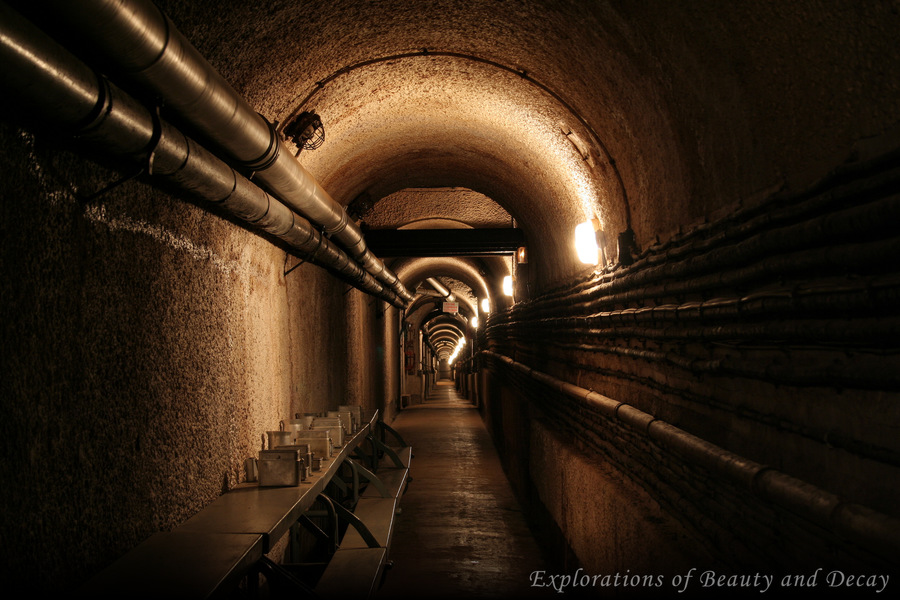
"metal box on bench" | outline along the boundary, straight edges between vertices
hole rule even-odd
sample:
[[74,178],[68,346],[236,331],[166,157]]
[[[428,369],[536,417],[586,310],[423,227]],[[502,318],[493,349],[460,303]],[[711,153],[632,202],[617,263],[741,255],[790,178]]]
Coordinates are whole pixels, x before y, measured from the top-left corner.
[[295,439],[297,444],[308,444],[311,451],[317,456],[325,459],[330,458],[333,454],[333,442],[330,430],[307,430],[298,433]]
[[311,431],[318,430],[329,429],[331,432],[332,441],[335,447],[342,447],[344,444],[344,436],[345,432],[340,418],[338,417],[329,418],[325,417],[319,417],[314,419],[310,427]]
[[303,466],[301,468],[301,481],[304,481],[309,478],[312,465],[312,456],[309,443],[304,443],[302,444],[290,444],[276,447],[275,450],[279,450],[298,451],[301,462]]
[[257,468],[260,487],[293,486],[299,485],[303,479],[305,467],[301,458],[299,450],[264,450],[260,451]]

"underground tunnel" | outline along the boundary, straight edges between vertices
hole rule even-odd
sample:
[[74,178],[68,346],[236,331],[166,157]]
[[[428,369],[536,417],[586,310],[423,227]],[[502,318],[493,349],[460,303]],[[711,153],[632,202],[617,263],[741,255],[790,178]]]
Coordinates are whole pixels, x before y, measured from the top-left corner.
[[[150,539],[175,539],[190,523],[242,491],[261,488],[248,465],[271,445],[267,433],[300,416],[359,409],[359,447],[390,458],[371,432],[411,438],[414,420],[436,436],[448,430],[436,420],[462,413],[487,435],[509,491],[545,563],[515,589],[549,597],[561,593],[619,597],[759,594],[758,578],[772,577],[767,593],[884,597],[900,589],[900,308],[900,47],[900,7],[894,2],[632,2],[609,0],[305,0],[80,0],[8,0],[0,5],[2,226],[3,571],[36,592],[77,592],[139,554]],[[212,592],[227,597],[279,596],[273,586],[303,529],[294,524],[237,566],[215,563],[230,579]],[[398,532],[416,516],[403,498],[426,480],[427,451],[413,443],[391,518]],[[382,543],[373,597],[392,597],[404,569],[399,532],[392,550]],[[452,591],[479,598],[481,581],[499,577],[486,568]],[[439,597],[435,589],[409,588],[410,596]]]

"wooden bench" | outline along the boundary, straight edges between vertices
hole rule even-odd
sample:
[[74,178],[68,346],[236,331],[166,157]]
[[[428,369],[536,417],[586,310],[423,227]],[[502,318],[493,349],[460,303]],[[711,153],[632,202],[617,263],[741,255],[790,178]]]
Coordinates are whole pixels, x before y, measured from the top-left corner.
[[[390,496],[398,498],[402,496],[406,486],[410,480],[409,474],[412,455],[412,447],[408,447],[401,449],[394,449],[404,467],[397,467],[390,457],[386,456],[382,458],[379,468],[376,474],[382,484],[387,490]],[[363,498],[373,497],[381,495],[377,487],[373,485],[369,485],[362,494]]]
[[188,532],[168,532],[153,535],[124,556],[111,567],[88,581],[80,591],[85,597],[100,598],[210,598],[227,594],[263,556],[263,537],[259,534],[235,534]]
[[387,555],[387,548],[361,548],[359,549],[342,549],[335,553],[316,587],[316,592],[321,598],[340,599],[353,599],[370,598],[374,596],[381,583]]
[[399,503],[409,481],[409,468],[412,456],[412,448],[408,446],[403,448],[390,448],[378,463],[378,469],[373,473],[360,465],[356,466],[365,478],[371,479],[357,501],[353,514],[365,525],[378,547],[373,547],[356,528],[348,527],[336,552],[328,564],[315,589],[320,598],[332,599],[372,597],[383,579],[385,569],[388,565],[389,552],[396,516],[399,512]]
[[[146,540],[87,582],[81,591],[86,595],[95,597],[206,598],[230,595],[237,584],[249,574],[259,571],[272,574],[278,567],[265,556],[309,509],[335,476],[343,463],[358,446],[371,439],[378,421],[377,410],[368,423],[346,441],[343,447],[332,457],[324,462],[320,471],[298,486],[262,488],[256,484],[242,484],[223,495],[171,532],[159,533]],[[366,558],[361,562],[368,570],[376,557],[386,553],[386,549],[377,549],[383,551],[355,553]],[[354,562],[351,555],[342,554],[336,563],[336,567],[345,562]],[[379,576],[385,560],[383,555],[379,560]]]
[[[360,498],[353,512],[356,517],[360,519],[375,539],[380,547],[389,549],[393,531],[398,502],[398,498]],[[359,531],[349,526],[340,543],[340,549],[349,549],[366,548],[370,545],[363,538]]]

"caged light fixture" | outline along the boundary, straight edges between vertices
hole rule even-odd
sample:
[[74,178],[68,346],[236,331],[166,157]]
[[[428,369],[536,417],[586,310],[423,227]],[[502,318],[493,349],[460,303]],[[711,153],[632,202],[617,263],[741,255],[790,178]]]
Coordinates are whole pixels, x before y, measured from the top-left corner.
[[313,112],[303,112],[284,128],[284,134],[295,143],[299,150],[314,150],[320,147],[324,143],[325,135],[323,124],[319,116]]

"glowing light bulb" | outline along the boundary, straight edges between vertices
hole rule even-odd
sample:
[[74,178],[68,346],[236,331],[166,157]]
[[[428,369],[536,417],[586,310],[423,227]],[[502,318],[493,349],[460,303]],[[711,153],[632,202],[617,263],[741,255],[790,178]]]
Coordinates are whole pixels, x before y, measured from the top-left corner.
[[575,246],[579,259],[582,263],[596,265],[599,261],[599,248],[597,243],[596,234],[595,219],[579,224],[575,229]]
[[460,339],[448,361],[448,364],[452,364],[466,343],[466,338],[464,337]]
[[502,287],[503,293],[507,296],[513,296],[513,283],[511,275],[506,275],[503,280]]
[[488,298],[483,298],[481,301],[481,312],[488,314],[490,311],[490,302]]

